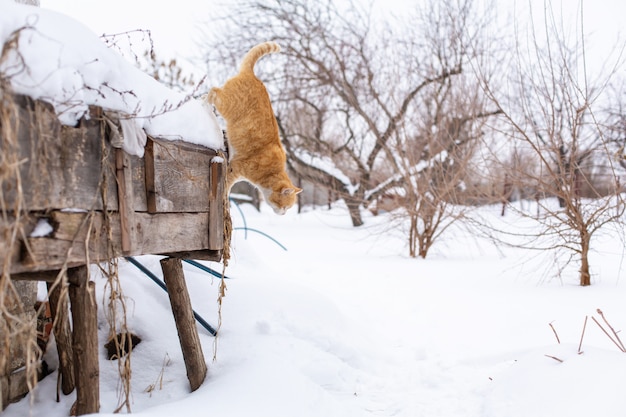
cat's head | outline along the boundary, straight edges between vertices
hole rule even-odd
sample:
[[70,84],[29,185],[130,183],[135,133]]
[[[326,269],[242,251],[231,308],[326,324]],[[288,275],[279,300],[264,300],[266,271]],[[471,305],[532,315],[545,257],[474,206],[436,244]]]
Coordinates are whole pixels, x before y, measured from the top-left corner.
[[292,207],[297,201],[297,195],[303,190],[293,186],[284,186],[271,191],[270,195],[266,195],[266,200],[272,208],[276,214],[284,215],[288,209]]

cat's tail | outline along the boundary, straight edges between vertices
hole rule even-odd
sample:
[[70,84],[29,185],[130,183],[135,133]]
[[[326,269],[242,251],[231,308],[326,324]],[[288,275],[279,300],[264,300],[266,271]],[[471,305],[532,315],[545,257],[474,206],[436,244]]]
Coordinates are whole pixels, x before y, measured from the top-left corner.
[[240,72],[250,71],[253,72],[254,66],[257,61],[262,57],[267,54],[279,52],[281,49],[279,45],[274,42],[269,41],[257,45],[250,49],[244,57],[240,66]]

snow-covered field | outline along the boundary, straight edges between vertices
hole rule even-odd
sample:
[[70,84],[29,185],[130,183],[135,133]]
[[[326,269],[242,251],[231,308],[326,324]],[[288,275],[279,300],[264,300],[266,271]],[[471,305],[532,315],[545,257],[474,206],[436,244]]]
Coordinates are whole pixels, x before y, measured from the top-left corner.
[[[144,339],[132,354],[132,412],[142,416],[228,416],[283,417],[414,416],[551,417],[624,416],[626,408],[622,385],[626,379],[626,358],[591,319],[591,315],[603,323],[595,309],[600,308],[616,330],[626,327],[625,285],[621,273],[622,242],[606,238],[597,245],[593,260],[594,282],[590,288],[578,287],[576,270],[567,270],[557,279],[549,279],[550,257],[513,249],[496,250],[490,243],[455,228],[426,260],[408,258],[403,236],[388,229],[388,216],[366,217],[366,226],[354,229],[343,207],[275,216],[267,206],[259,213],[246,204],[243,208],[248,226],[266,232],[286,247],[287,251],[259,233],[236,230],[223,308],[223,321],[214,362],[214,339],[201,326],[199,331],[210,373],[199,390],[190,393],[167,295],[132,265],[122,260],[120,273],[129,308],[129,327]],[[41,382],[35,393],[4,411],[4,417],[66,416],[75,394],[55,402],[56,372]],[[218,281],[190,265],[184,267],[195,310],[216,326]],[[117,365],[105,359],[101,348],[101,415],[108,415],[117,407]],[[160,277],[158,257],[146,256],[138,259]],[[100,342],[104,344],[108,328],[100,308]],[[235,227],[244,225],[238,210],[232,210]],[[579,355],[578,351],[585,315],[589,319]],[[96,278],[101,299],[104,278]],[[561,340],[558,344],[550,322]],[[487,208],[482,218],[491,218]]]

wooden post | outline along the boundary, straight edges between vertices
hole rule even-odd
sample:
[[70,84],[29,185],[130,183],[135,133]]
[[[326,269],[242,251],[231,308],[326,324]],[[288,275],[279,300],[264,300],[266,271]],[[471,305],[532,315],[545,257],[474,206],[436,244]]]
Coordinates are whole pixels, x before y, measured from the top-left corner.
[[207,372],[207,367],[202,350],[198,333],[195,323],[189,295],[184,277],[181,259],[175,258],[165,258],[160,261],[171,304],[172,310],[176,325],[186,368],[188,378],[192,392],[200,387],[206,376]]
[[75,405],[76,415],[95,413],[99,412],[99,372],[97,336],[97,309],[95,293],[95,284],[89,280],[87,266],[82,266],[68,270],[69,292],[73,324],[73,352],[77,397]]
[[66,395],[70,394],[75,388],[72,341],[72,334],[69,320],[68,301],[68,296],[62,287],[65,283],[65,280],[61,279],[55,284],[47,282],[49,304],[54,325],[53,329],[59,360],[59,370],[61,374],[61,391]]
[[129,155],[125,153],[122,149],[115,149],[116,167],[116,176],[118,191],[118,204],[120,216],[121,230],[121,244],[123,253],[128,254],[132,251],[135,239],[135,228],[133,199],[133,190],[131,166],[131,161]]
[[224,192],[225,162],[218,162],[214,160],[210,165],[210,172],[209,183],[210,191],[209,202],[210,206],[209,217],[209,249],[216,250],[224,249],[224,200]]
[[152,213],[153,214],[157,212],[157,197],[155,181],[155,177],[154,144],[153,140],[149,138],[146,143],[144,151],[145,181],[147,208],[148,213]]

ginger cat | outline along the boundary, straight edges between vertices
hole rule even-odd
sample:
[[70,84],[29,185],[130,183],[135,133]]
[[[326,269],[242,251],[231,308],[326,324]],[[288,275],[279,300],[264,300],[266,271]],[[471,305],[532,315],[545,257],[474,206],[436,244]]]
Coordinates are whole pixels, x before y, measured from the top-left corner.
[[266,42],[254,46],[244,57],[238,74],[228,80],[222,88],[212,88],[207,96],[207,101],[214,105],[226,122],[226,134],[229,146],[229,170],[226,180],[226,189],[230,190],[233,184],[244,178],[262,190],[266,200],[277,214],[283,214],[294,205],[301,189],[294,186],[286,174],[286,154],[280,141],[278,127],[266,88],[253,72],[255,63],[264,55],[281,51],[279,45],[273,42]]

